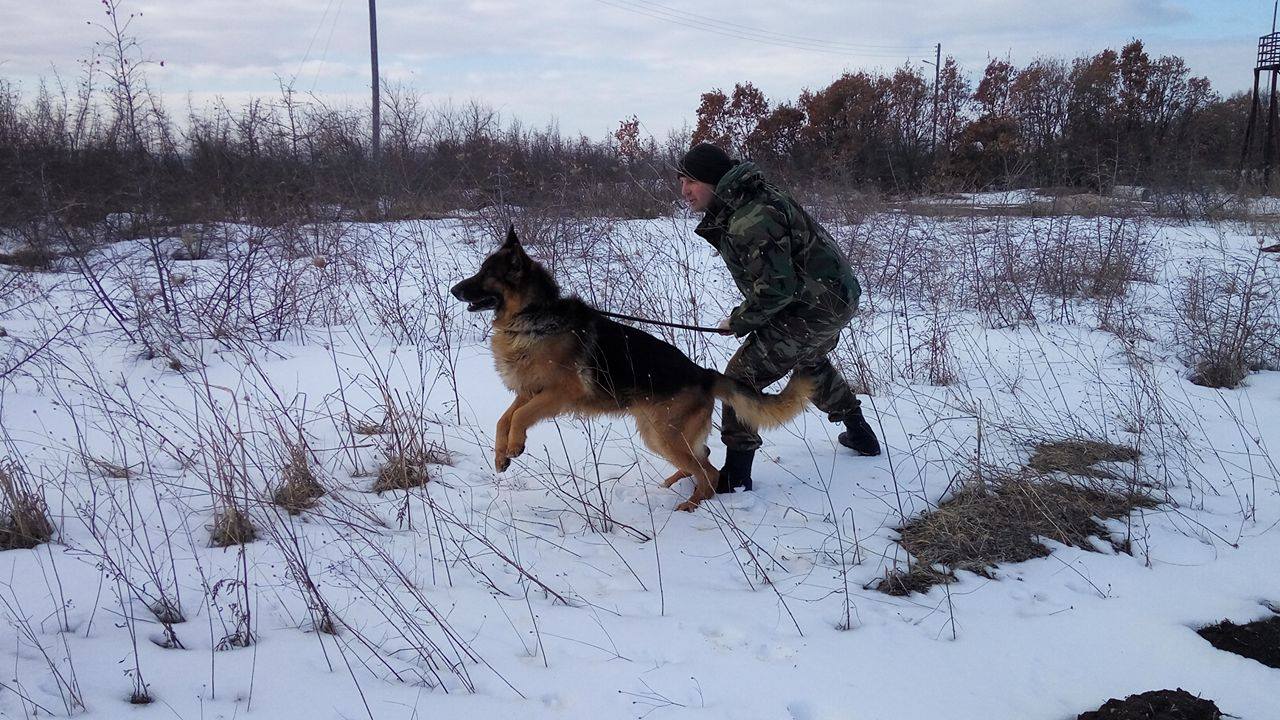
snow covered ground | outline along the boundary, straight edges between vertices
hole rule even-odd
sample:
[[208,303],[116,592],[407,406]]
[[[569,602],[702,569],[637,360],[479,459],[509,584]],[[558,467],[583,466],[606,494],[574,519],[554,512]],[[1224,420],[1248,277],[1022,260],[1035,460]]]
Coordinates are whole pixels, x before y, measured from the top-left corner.
[[[833,444],[838,430],[815,410],[767,437],[752,493],[717,497],[693,515],[673,512],[690,487],[659,488],[670,468],[639,445],[627,420],[562,418],[532,430],[527,452],[503,475],[492,469],[492,426],[511,398],[490,363],[486,315],[468,315],[446,292],[495,246],[501,221],[470,217],[432,222],[287,228],[207,227],[208,260],[170,261],[180,238],[118,243],[46,274],[3,275],[0,349],[13,367],[0,390],[5,452],[42,491],[57,530],[54,543],[0,553],[1,717],[360,718],[757,718],[775,720],[1070,719],[1112,697],[1181,686],[1244,720],[1280,718],[1279,671],[1213,648],[1193,631],[1215,621],[1261,619],[1280,598],[1280,484],[1271,449],[1280,447],[1280,372],[1254,372],[1239,390],[1212,390],[1188,382],[1179,307],[1184,280],[1208,269],[1251,267],[1259,240],[1248,225],[1174,226],[1108,218],[923,218],[892,213],[837,230],[865,283],[864,311],[837,353],[888,449],[878,458],[855,458]],[[872,590],[877,580],[908,562],[894,529],[942,501],[976,466],[1024,463],[1036,440],[1087,435],[1140,448],[1140,476],[1164,503],[1107,526],[1133,554],[1053,545],[1053,554],[903,598]],[[713,325],[738,301],[728,274],[686,220],[554,222],[525,218],[526,242],[567,287],[606,309]],[[451,459],[424,489],[369,493],[388,445],[415,434]],[[289,449],[301,437],[327,494],[313,510],[290,516],[268,501]],[[247,509],[259,538],[243,546],[210,548],[209,528],[228,503]],[[723,367],[734,340],[655,330],[707,366]],[[154,608],[179,608],[183,622],[162,624]],[[1108,250],[1134,261],[1112,273]],[[1257,270],[1274,291],[1274,262]],[[130,706],[139,688],[155,703]],[[1118,275],[1123,293],[1101,287]]]

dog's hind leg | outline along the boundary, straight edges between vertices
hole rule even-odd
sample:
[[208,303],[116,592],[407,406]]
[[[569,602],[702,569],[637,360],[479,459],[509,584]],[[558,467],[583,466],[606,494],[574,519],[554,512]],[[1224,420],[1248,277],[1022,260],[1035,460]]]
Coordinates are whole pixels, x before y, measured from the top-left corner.
[[505,471],[509,465],[510,461],[508,454],[509,433],[514,413],[529,401],[529,395],[518,395],[498,421],[495,433],[495,466],[499,472]]
[[[698,453],[688,449],[680,451],[673,445],[671,454],[675,456],[667,458],[679,466],[686,476],[693,476],[695,484],[693,492],[688,500],[679,504],[676,509],[682,511],[694,511],[702,501],[709,499],[715,495],[715,488],[719,479],[719,471],[704,457],[700,457]],[[672,445],[682,442],[682,438],[678,435],[673,440]]]
[[694,490],[688,501],[677,506],[677,510],[692,511],[703,501],[715,495],[715,488],[719,478],[719,471],[709,462],[709,450],[705,441],[709,431],[712,402],[680,403],[674,406],[666,417],[654,423],[653,428],[656,435],[655,449],[680,470],[668,480],[667,486],[685,477],[694,477]]
[[689,500],[677,506],[677,510],[693,511],[701,501],[714,497],[719,480],[719,471],[710,461],[710,449],[705,442],[711,426],[711,416],[715,404],[709,397],[705,402],[699,403],[685,418],[683,425],[675,435],[673,440],[693,464],[689,469],[691,475],[695,477],[695,489]]

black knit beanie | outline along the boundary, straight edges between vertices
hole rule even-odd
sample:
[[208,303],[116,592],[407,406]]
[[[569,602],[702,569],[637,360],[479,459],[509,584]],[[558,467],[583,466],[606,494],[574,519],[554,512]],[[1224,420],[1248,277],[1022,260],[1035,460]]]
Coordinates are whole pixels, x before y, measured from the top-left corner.
[[678,175],[683,176],[715,186],[726,173],[738,163],[730,158],[724,150],[712,144],[704,142],[696,145],[685,154],[680,161],[677,169]]

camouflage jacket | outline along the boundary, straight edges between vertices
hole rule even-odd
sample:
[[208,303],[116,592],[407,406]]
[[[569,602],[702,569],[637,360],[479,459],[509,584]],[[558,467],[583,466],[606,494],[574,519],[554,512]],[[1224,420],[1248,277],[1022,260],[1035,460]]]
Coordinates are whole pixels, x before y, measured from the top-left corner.
[[730,313],[729,328],[740,337],[772,324],[785,328],[799,321],[806,325],[837,328],[845,326],[855,311],[861,290],[851,268],[827,231],[783,191],[766,181],[753,163],[743,162],[731,169],[716,186],[716,198],[695,231],[709,242],[725,261],[745,301]]

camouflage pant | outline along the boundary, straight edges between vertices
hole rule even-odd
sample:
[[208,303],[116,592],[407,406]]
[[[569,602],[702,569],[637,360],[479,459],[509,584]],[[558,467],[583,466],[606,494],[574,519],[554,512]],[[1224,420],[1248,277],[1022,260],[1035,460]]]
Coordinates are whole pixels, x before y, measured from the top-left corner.
[[[771,324],[751,334],[727,364],[724,374],[761,390],[791,372],[814,379],[816,385],[812,401],[833,422],[842,422],[848,417],[860,414],[860,403],[844,378],[840,374],[826,356],[836,347],[841,329],[847,324],[849,318],[818,325],[811,324],[798,317]],[[723,409],[721,438],[728,449],[755,450],[763,444],[757,430],[740,421],[731,407],[726,404]]]

